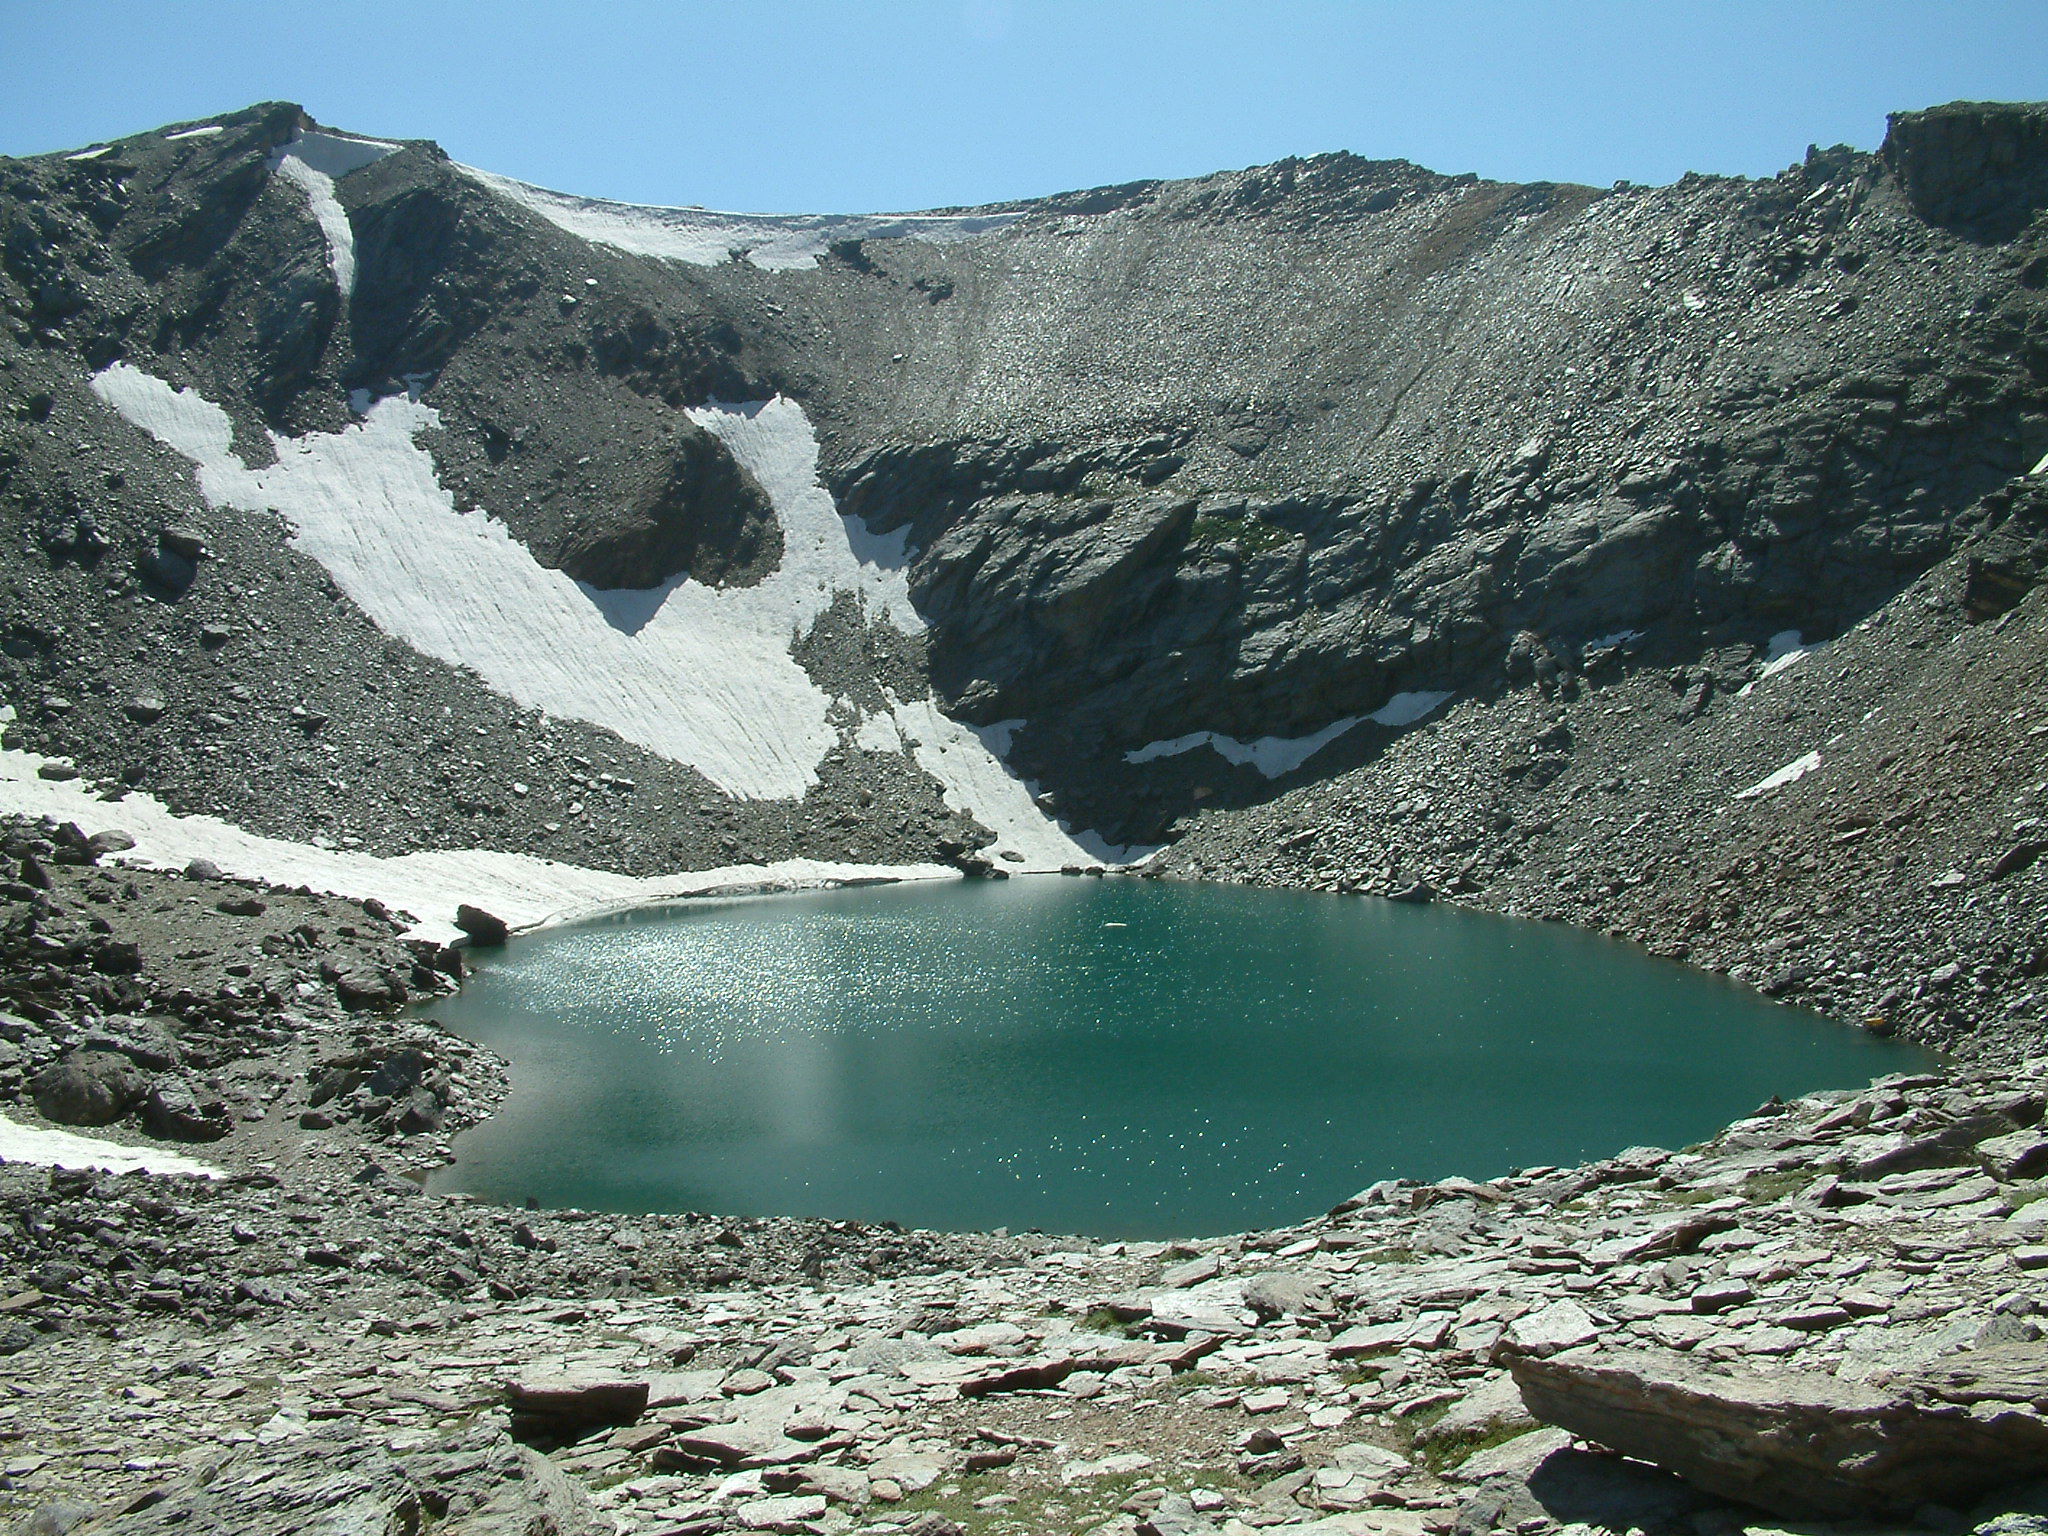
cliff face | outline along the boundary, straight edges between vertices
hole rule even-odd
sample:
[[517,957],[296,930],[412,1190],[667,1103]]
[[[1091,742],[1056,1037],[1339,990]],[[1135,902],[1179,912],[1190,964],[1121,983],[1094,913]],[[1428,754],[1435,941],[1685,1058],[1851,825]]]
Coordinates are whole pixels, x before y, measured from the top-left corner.
[[[73,752],[200,807],[334,818],[394,847],[465,837],[539,845],[498,779],[541,774],[566,802],[601,744],[615,775],[669,786],[615,811],[608,836],[546,845],[611,865],[811,847],[845,816],[887,828],[858,851],[910,855],[962,834],[911,747],[853,723],[932,690],[1074,826],[1152,841],[1193,809],[1247,802],[1366,759],[1440,693],[1489,696],[1605,663],[1731,666],[1781,632],[1826,639],[1878,608],[1985,525],[1984,498],[2048,453],[2048,241],[2032,218],[2048,194],[2048,134],[2038,108],[1961,104],[1897,117],[1879,154],[1823,150],[1768,182],[1691,177],[1669,188],[1508,186],[1340,155],[938,217],[789,221],[588,203],[454,167],[433,146],[350,139],[277,104],[91,151],[0,166],[9,430],[2,444],[16,744]],[[249,469],[347,431],[379,400],[410,395],[435,413],[416,439],[455,508],[487,510],[537,566],[637,600],[604,610],[631,632],[679,582],[739,594],[795,567],[773,496],[705,407],[789,395],[816,431],[823,482],[905,582],[921,624],[892,627],[864,599],[804,613],[792,655],[848,713],[798,812],[774,809],[602,720],[554,710],[573,747],[505,762],[463,752],[437,784],[390,760],[424,709],[497,740],[505,693],[458,648],[394,669],[435,693],[393,701],[384,639],[274,521],[200,502],[186,461],[106,409],[87,381],[117,361],[217,404]],[[306,732],[237,718],[235,687],[283,707],[311,673],[357,737],[388,736],[392,749],[351,776],[318,761],[262,797],[240,788],[240,751],[139,753],[122,706],[169,692],[173,718],[226,717],[221,743],[262,735],[284,770]],[[183,634],[228,585],[263,598],[261,647]],[[213,708],[182,677],[143,676],[141,650],[206,647]],[[179,557],[171,525],[200,526],[211,564]]]
[[1461,689],[1498,677],[1520,634],[1573,671],[1591,640],[1635,630],[1638,654],[1671,663],[1792,628],[1827,637],[1864,615],[1956,544],[1973,502],[2048,450],[2037,249],[2022,231],[2040,164],[2029,111],[1956,108],[1898,119],[1883,156],[1826,151],[1767,183],[1693,179],[1662,189],[1504,188],[1334,157],[1156,189],[1088,218],[1036,211],[988,243],[939,252],[953,296],[935,304],[874,274],[820,274],[838,315],[866,302],[900,364],[867,358],[872,385],[819,387],[846,503],[879,524],[912,528],[914,589],[934,624],[934,678],[969,718],[1026,717],[1017,750],[1091,818],[1155,833],[1192,788],[1124,771],[1124,752],[1192,730],[1295,737],[1379,707],[1397,691]]

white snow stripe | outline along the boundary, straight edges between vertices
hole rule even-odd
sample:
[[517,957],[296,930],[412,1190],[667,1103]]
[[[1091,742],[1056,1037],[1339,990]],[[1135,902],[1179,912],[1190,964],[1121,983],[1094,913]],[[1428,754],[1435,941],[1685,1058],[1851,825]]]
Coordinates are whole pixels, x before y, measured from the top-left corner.
[[306,197],[310,211],[323,234],[338,288],[345,299],[352,297],[356,278],[356,257],[351,222],[336,193],[334,180],[397,151],[399,145],[320,132],[304,133],[281,149],[273,163],[274,171],[300,188]]
[[358,900],[373,897],[418,919],[410,934],[446,943],[456,939],[455,910],[464,901],[485,907],[518,929],[571,920],[614,908],[741,887],[795,889],[853,882],[958,878],[957,871],[934,864],[882,865],[800,859],[636,878],[520,854],[481,850],[443,850],[387,858],[260,836],[212,816],[179,816],[147,794],[132,792],[116,803],[102,800],[80,780],[49,781],[36,772],[50,758],[0,747],[0,812],[75,822],[86,835],[117,829],[136,839],[136,846],[115,859],[148,868],[179,870],[195,859],[208,859],[229,875],[286,887],[299,886]]
[[1447,692],[1416,691],[1397,694],[1372,714],[1342,718],[1316,732],[1298,737],[1267,736],[1247,742],[1212,731],[1202,731],[1151,743],[1123,754],[1126,762],[1139,764],[1209,746],[1233,765],[1252,765],[1269,780],[1294,771],[1324,746],[1366,719],[1396,730],[1419,721],[1452,696]]
[[355,283],[356,265],[352,226],[336,195],[332,178],[287,153],[277,165],[277,174],[300,188],[306,197],[309,209],[328,246],[330,265],[343,298],[352,297]]
[[779,270],[809,267],[837,240],[911,238],[936,244],[970,238],[1012,223],[1021,215],[1012,213],[982,214],[775,215],[627,204],[560,193],[472,167],[456,167],[493,191],[536,213],[578,238],[634,254],[701,265],[721,265],[741,251],[756,268]]

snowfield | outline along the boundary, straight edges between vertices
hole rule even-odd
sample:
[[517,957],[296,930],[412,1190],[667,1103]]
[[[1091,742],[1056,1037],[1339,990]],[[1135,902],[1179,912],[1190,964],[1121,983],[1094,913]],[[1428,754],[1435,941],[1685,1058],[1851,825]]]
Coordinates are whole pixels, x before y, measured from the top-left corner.
[[908,238],[937,244],[970,238],[1015,222],[1018,214],[780,215],[723,212],[698,208],[644,206],[564,194],[468,166],[456,168],[498,194],[546,218],[567,233],[632,254],[700,265],[721,265],[739,254],[759,269],[780,270],[810,267],[835,241]]
[[[459,512],[416,434],[440,423],[432,406],[398,395],[369,404],[361,421],[337,432],[273,439],[277,463],[251,471],[234,452],[228,415],[203,397],[118,362],[93,378],[95,393],[128,420],[194,462],[201,493],[212,506],[282,515],[293,539],[382,630],[445,662],[474,669],[490,687],[529,707],[602,726],[659,755],[693,767],[735,798],[800,798],[843,733],[832,718],[835,702],[790,656],[790,646],[841,593],[853,593],[871,618],[912,634],[923,627],[907,596],[900,539],[879,539],[837,509],[817,478],[817,441],[801,408],[788,399],[691,411],[692,419],[719,436],[769,493],[785,536],[781,567],[754,587],[721,590],[681,577],[650,593],[610,594],[540,565],[504,525],[483,511]],[[893,722],[903,746],[944,788],[948,802],[999,834],[991,853],[1021,871],[1093,863],[1095,857],[1033,805],[1030,792],[974,734],[923,704],[897,704]],[[847,732],[862,746],[884,739],[858,712]],[[634,623],[614,624],[623,599],[631,599]]]

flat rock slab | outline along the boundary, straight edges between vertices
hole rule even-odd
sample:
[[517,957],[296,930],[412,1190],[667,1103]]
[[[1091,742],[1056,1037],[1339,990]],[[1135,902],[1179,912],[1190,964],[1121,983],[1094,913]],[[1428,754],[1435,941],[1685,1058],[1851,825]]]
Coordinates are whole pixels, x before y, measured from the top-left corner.
[[654,1461],[664,1467],[710,1467],[753,1468],[789,1465],[813,1459],[820,1453],[819,1445],[786,1436],[777,1425],[744,1421],[736,1423],[704,1426],[675,1436],[655,1453]]
[[1884,1380],[1858,1384],[1815,1373],[1764,1374],[1717,1370],[1673,1352],[1603,1350],[1540,1358],[1504,1347],[1500,1352],[1535,1417],[1623,1454],[1661,1465],[1702,1489],[1796,1518],[1842,1518],[1895,1514],[1929,1502],[1961,1508],[1988,1490],[2048,1472],[2048,1351],[2023,1343],[1978,1350]]
[[628,1425],[638,1419],[648,1406],[650,1391],[649,1379],[591,1372],[570,1371],[531,1374],[506,1380],[504,1396],[516,1420],[545,1422],[565,1426]]

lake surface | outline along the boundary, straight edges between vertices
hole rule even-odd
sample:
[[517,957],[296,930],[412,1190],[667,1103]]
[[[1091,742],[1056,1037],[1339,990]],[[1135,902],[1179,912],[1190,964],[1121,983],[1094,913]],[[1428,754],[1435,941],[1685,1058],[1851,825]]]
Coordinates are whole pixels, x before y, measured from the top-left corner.
[[1382,1177],[1485,1176],[1702,1139],[1767,1100],[1918,1067],[1929,1058],[1584,933],[1457,910],[1324,895],[1152,881],[1042,877],[1001,882],[950,882],[668,905],[516,939],[435,1013],[512,1061],[514,1089],[499,1116],[463,1136],[435,1188],[593,1208],[850,1217],[945,1229],[1029,1228],[1115,1237],[1202,1235],[1299,1222]]

